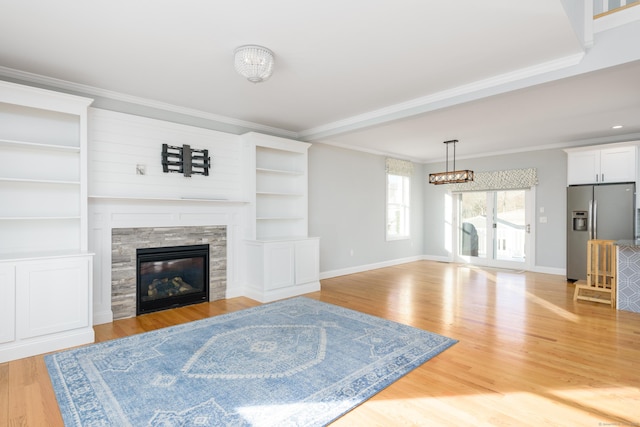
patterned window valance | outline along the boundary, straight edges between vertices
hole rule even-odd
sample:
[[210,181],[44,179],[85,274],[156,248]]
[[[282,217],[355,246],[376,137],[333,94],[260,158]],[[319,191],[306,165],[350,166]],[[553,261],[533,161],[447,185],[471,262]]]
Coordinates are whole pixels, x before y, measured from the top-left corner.
[[386,173],[395,175],[408,176],[412,176],[413,172],[414,166],[412,162],[398,159],[390,158],[386,158]]
[[503,190],[529,189],[537,184],[537,169],[532,168],[526,169],[516,169],[499,171],[485,172],[475,172],[474,181],[466,183],[453,184],[449,185],[449,189],[453,192],[484,191]]

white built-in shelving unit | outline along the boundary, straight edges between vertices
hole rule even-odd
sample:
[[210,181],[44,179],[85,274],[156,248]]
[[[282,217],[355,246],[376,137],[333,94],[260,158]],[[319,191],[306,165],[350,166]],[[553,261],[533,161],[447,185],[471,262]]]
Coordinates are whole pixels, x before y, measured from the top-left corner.
[[93,341],[93,331],[91,327],[91,255],[87,253],[87,196],[86,181],[87,110],[91,99],[0,81],[0,210],[0,263],[1,293],[11,298],[3,299],[0,339],[0,362]]
[[260,146],[256,146],[256,193],[256,239],[269,239],[283,237],[306,237],[307,229],[307,210],[308,202],[306,190],[307,184],[307,174],[306,167],[307,161],[306,144],[301,146],[293,146],[303,151],[289,151],[285,149]]
[[0,205],[0,233],[4,236],[0,243],[0,255],[3,259],[29,255],[33,253],[78,253],[87,249],[86,230],[86,172],[83,168],[86,141],[86,109],[91,100],[23,86],[0,82],[0,151],[2,155],[0,174],[0,193],[4,202]]
[[248,296],[264,302],[319,290],[319,238],[308,236],[308,149],[310,144],[292,140],[255,133],[243,134],[243,141],[249,146],[247,150],[255,156],[252,160],[249,195],[252,207],[247,228],[251,231],[246,243],[247,250]]

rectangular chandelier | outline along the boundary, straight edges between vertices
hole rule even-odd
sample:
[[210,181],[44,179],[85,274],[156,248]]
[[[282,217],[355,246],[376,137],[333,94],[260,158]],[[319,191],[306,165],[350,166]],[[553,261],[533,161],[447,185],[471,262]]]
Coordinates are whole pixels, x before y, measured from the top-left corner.
[[[474,180],[474,172],[470,170],[455,170],[455,144],[459,141],[457,140],[444,141],[447,147],[446,150],[446,172],[441,172],[429,174],[429,183],[432,184],[439,185],[443,184],[462,183],[469,182]],[[448,171],[449,157],[448,159],[449,145],[449,144],[453,143],[453,171]]]
[[458,183],[463,183],[473,181],[474,177],[474,172],[470,170],[458,170],[460,171],[441,172],[429,174],[429,183],[437,185],[443,184]]

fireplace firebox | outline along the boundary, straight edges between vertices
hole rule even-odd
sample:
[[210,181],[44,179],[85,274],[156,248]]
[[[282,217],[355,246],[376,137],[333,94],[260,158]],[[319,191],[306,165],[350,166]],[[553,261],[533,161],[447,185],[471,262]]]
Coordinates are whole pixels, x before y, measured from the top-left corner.
[[209,244],[204,245],[195,245],[137,249],[137,273],[136,277],[137,287],[137,298],[136,311],[137,315],[207,301],[209,297]]

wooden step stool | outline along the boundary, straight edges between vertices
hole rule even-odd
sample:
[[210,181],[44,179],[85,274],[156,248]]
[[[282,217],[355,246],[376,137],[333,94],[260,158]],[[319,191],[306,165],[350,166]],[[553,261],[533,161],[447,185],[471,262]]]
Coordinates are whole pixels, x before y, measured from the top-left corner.
[[616,271],[617,269],[615,240],[588,240],[587,253],[587,278],[586,285],[582,280],[575,283],[574,301],[581,300],[610,304],[614,309],[616,298]]

